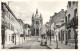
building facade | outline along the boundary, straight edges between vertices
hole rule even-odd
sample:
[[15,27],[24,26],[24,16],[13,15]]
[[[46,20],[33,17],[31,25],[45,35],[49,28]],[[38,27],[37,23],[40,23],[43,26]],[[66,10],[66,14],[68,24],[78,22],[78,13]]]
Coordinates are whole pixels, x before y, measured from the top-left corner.
[[58,41],[64,44],[66,44],[66,35],[67,37],[66,32],[65,21],[65,16],[62,20],[61,18],[61,25],[57,28],[59,29],[58,36]]
[[24,24],[24,36],[25,34],[24,38],[26,39],[23,40],[27,41],[27,37],[31,37],[31,29],[29,24]]
[[[69,45],[72,45],[75,44],[75,42],[77,42],[77,41],[75,41],[75,39],[78,39],[74,37],[77,37],[78,33],[77,33],[78,31],[77,30],[78,29],[78,1],[69,1],[67,5],[67,12],[66,13],[65,21],[68,24],[66,25],[66,30],[67,30],[67,41]],[[74,31],[75,29],[76,31]],[[74,20],[73,19],[74,19]],[[72,21],[73,20],[73,21]],[[76,27],[76,28],[75,27]],[[75,33],[76,32],[76,33]],[[77,34],[76,34],[77,33]]]
[[34,15],[33,13],[32,18],[32,34],[36,36],[40,36],[41,32],[42,32],[43,20],[41,13],[39,16],[38,11],[38,9],[36,9],[36,14]]
[[19,28],[18,32],[20,35],[19,34],[20,38],[20,42],[24,42],[24,36],[21,35],[24,35],[23,31],[24,31],[23,27],[24,25],[23,21],[21,19],[17,19],[17,20],[20,25],[20,30]]
[[[50,17],[49,24],[50,22],[50,25],[51,35],[55,36],[53,37],[54,39],[55,42],[56,40],[56,36],[58,41],[59,41],[59,34],[58,36],[59,33],[62,34],[60,28],[59,28],[62,24],[61,20],[65,18],[66,14],[64,10],[62,8],[61,11],[57,13],[54,13],[54,15]],[[63,29],[64,31],[65,29],[65,25]],[[63,32],[63,34],[64,34],[64,33]]]
[[[18,21],[16,17],[7,4],[2,2],[1,5],[2,9],[1,7],[2,11],[1,22],[1,38],[2,36],[1,40],[2,39],[1,43],[3,44],[1,45],[14,44],[16,44],[14,45],[19,44],[17,42],[21,43],[20,42],[20,34],[22,33],[20,33],[22,29],[22,27]],[[21,37],[21,39],[22,39],[22,38]],[[22,41],[21,40],[21,42],[22,42]]]

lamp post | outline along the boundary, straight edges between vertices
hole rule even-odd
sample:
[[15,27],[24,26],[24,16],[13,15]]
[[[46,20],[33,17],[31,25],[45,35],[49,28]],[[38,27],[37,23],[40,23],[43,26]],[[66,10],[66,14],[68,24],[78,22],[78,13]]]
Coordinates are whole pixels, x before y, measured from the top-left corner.
[[[5,16],[6,12],[9,12],[5,10],[6,11],[3,11],[2,17],[4,17],[4,20],[2,28],[2,40],[3,48],[5,48],[5,30],[7,29],[6,24],[6,20],[5,22],[6,18],[5,20],[6,17]],[[4,7],[2,3],[2,10],[4,10]]]
[[17,32],[16,29],[14,34],[15,36],[15,46],[16,44],[16,34]]
[[72,21],[74,22],[72,22],[73,24],[73,29],[75,37],[74,36],[75,40],[75,49],[79,48],[78,47],[77,42],[77,34],[78,36],[77,32],[78,30],[76,32],[76,30],[78,27],[77,19],[78,20],[76,17],[77,16],[75,16]]
[[15,46],[16,44],[16,32],[15,34]]
[[20,43],[20,36],[19,31],[22,32],[19,30],[17,30],[19,37],[19,45]]
[[51,44],[51,23],[50,25],[50,46]]
[[56,32],[55,30],[56,34],[56,49],[60,49],[58,47],[58,38],[57,40],[58,36],[58,32],[59,32],[58,26],[60,25],[56,25]]
[[4,25],[2,32],[3,33],[2,38],[3,42],[2,40],[3,48],[5,48],[5,30],[7,29]]
[[67,45],[68,41],[67,29],[65,30],[66,38],[65,45]]
[[47,42],[47,37],[48,37],[47,33],[48,29],[48,24],[46,24],[46,40]]

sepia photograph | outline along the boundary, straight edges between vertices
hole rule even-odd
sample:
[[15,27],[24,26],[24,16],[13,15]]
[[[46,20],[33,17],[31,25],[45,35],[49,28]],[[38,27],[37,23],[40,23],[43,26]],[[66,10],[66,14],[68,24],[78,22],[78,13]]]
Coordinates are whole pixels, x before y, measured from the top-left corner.
[[51,1],[34,1],[30,0],[32,1],[1,1],[1,49],[78,49],[78,1]]

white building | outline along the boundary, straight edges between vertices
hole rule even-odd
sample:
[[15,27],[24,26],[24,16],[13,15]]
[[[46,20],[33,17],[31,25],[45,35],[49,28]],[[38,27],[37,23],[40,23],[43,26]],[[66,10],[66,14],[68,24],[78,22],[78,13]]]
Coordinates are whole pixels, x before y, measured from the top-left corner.
[[7,4],[2,2],[1,4],[2,8],[2,12],[1,23],[2,23],[1,26],[1,31],[2,37],[1,35],[2,39],[2,42],[1,40],[2,45],[6,45],[4,46],[11,44],[17,44],[22,43],[22,39],[24,38],[20,37],[21,34],[23,34],[22,28],[23,29],[22,27],[24,26],[21,26],[16,17]]

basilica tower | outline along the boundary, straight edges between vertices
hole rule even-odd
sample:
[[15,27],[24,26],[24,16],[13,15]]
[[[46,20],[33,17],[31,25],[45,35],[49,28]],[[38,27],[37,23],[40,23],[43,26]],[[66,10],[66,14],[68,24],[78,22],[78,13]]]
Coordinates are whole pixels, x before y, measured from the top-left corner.
[[32,19],[32,35],[36,36],[40,36],[42,32],[43,20],[41,13],[39,16],[38,9],[36,9],[36,13],[34,14],[33,12]]

